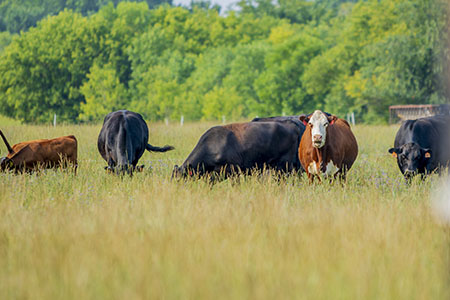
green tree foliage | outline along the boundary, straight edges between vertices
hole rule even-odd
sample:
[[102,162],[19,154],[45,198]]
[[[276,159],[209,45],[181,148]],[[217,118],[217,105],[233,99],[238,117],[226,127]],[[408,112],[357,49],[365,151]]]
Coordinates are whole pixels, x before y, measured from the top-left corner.
[[272,113],[279,114],[285,113],[290,114],[295,114],[299,111],[309,111],[313,110],[317,103],[311,103],[312,97],[306,92],[301,79],[302,75],[309,63],[311,59],[318,55],[322,49],[322,44],[319,39],[302,32],[296,33],[291,36],[281,33],[285,38],[278,38],[280,30],[274,31],[270,38],[273,42],[272,51],[266,56],[265,63],[265,70],[261,75],[256,82],[256,89],[262,105],[257,110],[260,114],[267,115]]
[[[163,6],[152,8],[155,4],[114,1],[107,6],[106,1],[61,1],[72,9],[46,19],[33,28],[14,37],[9,34],[0,35],[0,107],[1,113],[26,122],[47,122],[55,112],[63,121],[96,121],[112,110],[126,108],[138,111],[151,120],[183,117],[188,120],[225,118],[229,120],[271,115],[307,113],[319,108],[342,116],[352,110],[360,122],[386,122],[389,104],[442,103],[447,101],[450,89],[443,76],[449,60],[446,0],[314,0],[242,0],[239,4],[241,11],[219,15],[220,9],[205,1],[192,1],[190,8]],[[10,0],[0,3],[0,15],[13,5]],[[6,24],[3,17],[0,27]]]
[[[38,21],[48,16],[56,15],[65,9],[80,13],[85,16],[87,15],[91,15],[97,12],[104,6],[110,4],[116,5],[125,0],[42,0],[38,1],[34,0],[2,0],[0,3],[0,31],[8,31],[11,33],[18,33],[36,25]],[[153,8],[164,3],[171,5],[173,0],[135,0],[132,2],[144,2],[151,8]],[[130,2],[133,0],[129,0],[125,2]]]
[[88,76],[88,81],[85,82],[81,88],[81,91],[85,98],[85,103],[81,103],[81,110],[80,119],[86,121],[98,121],[103,119],[105,115],[112,111],[123,109],[129,101],[128,100],[127,90],[124,85],[120,82],[114,67],[110,65],[108,65],[101,67],[96,64],[93,65]]
[[10,44],[12,40],[13,36],[9,32],[5,31],[6,32],[0,32],[0,54],[4,49],[4,48]]
[[27,33],[15,38],[11,44],[5,48],[0,60],[0,72],[2,79],[0,83],[0,98],[10,115],[25,122],[38,122],[50,120],[55,112],[63,120],[75,121],[80,111],[80,103],[85,100],[80,91],[80,87],[85,79],[93,60],[102,51],[101,46],[89,24],[80,14],[64,11],[56,17],[49,18],[39,24],[37,28],[33,28]]
[[440,61],[445,44],[441,34],[446,26],[444,1],[413,1],[397,0],[395,1],[380,1],[360,2],[354,6],[349,16],[344,19],[339,26],[343,29],[334,36],[339,42],[312,60],[304,77],[308,92],[325,101],[325,108],[343,114],[350,109],[357,111],[360,118],[368,122],[387,121],[387,107],[392,104],[441,103],[445,101],[440,84],[442,65]]

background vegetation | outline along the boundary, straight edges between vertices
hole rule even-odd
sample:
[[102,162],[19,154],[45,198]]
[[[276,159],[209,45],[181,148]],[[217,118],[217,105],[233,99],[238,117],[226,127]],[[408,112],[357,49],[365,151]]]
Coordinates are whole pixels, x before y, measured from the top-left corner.
[[[360,152],[354,166],[349,172],[347,186],[325,184],[309,186],[306,176],[278,181],[266,175],[241,178],[239,185],[225,180],[212,188],[202,181],[177,182],[169,180],[173,164],[181,164],[200,136],[211,124],[206,122],[183,125],[150,124],[150,140],[154,145],[173,144],[177,149],[164,154],[146,152],[140,162],[146,165],[146,171],[123,179],[105,173],[103,168],[106,164],[97,152],[96,142],[100,126],[24,126],[13,123],[1,128],[12,143],[39,138],[75,134],[79,143],[79,174],[51,170],[31,175],[0,174],[0,298],[89,299],[157,298],[226,299],[235,298],[376,299],[449,299],[450,230],[434,218],[430,196],[441,180],[436,175],[424,182],[416,181],[410,186],[405,185],[394,159],[386,151],[392,144],[397,127],[359,125],[353,128],[359,144]],[[6,148],[0,144],[0,156],[6,155]]]
[[46,0],[38,7],[31,1],[7,1],[0,3],[0,42],[0,113],[25,122],[50,122],[56,112],[59,120],[70,122],[101,120],[107,112],[121,108],[138,111],[150,120],[177,119],[183,115],[186,120],[221,119],[223,115],[229,120],[258,116],[304,113],[319,108],[342,116],[354,110],[358,122],[380,123],[387,121],[387,106],[394,104],[442,103],[448,100],[448,86],[443,82],[444,61],[448,55],[446,48],[446,0],[380,0],[358,1],[332,0],[243,0],[238,3],[239,10],[220,15],[220,8],[211,6],[206,2],[195,2],[188,8],[170,6],[171,1],[114,2],[104,1],[62,1]]

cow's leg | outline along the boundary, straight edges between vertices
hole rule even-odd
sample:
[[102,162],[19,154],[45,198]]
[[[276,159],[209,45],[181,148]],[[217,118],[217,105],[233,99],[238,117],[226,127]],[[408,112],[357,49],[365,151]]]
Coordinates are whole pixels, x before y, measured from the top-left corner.
[[230,168],[226,165],[222,165],[220,166],[214,167],[212,171],[207,173],[209,173],[209,178],[215,181],[222,181],[226,179],[229,175],[230,170],[229,172],[228,168]]
[[239,167],[234,165],[229,165],[231,166],[227,166],[225,177],[225,179],[228,178],[230,178],[232,185],[239,184],[240,182],[240,177],[241,171]]
[[76,174],[77,176],[77,170],[78,166],[77,161],[78,160],[74,159],[70,162],[72,163],[72,168],[75,176]]
[[225,179],[229,177],[237,177],[239,174],[239,168],[237,166],[231,165],[227,165],[225,168],[225,174],[224,172],[225,178]]
[[310,173],[307,171],[306,171],[309,182],[309,184],[313,184],[314,182],[314,175]]
[[115,168],[116,165],[114,161],[110,155],[108,155],[108,166],[104,168],[109,172],[114,172]]
[[345,185],[346,181],[346,170],[344,169],[342,169],[340,170],[334,174],[333,179],[334,177],[334,181],[339,181],[339,183],[343,186]]
[[77,171],[77,167],[78,167],[77,163],[77,159],[72,156],[64,155],[65,156],[61,156],[59,163],[60,163],[60,167],[64,169],[70,169],[76,176]]
[[142,172],[143,172],[145,165],[138,165],[137,166],[139,159],[135,159],[132,163],[132,165],[133,171]]

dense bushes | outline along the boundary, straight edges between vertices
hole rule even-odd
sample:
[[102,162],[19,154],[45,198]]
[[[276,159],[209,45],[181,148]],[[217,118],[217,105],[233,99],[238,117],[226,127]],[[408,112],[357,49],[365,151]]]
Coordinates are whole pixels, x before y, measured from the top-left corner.
[[187,119],[238,119],[260,115],[297,114],[319,108],[342,115],[354,110],[358,120],[368,122],[385,122],[387,117],[387,107],[393,104],[446,102],[445,87],[442,77],[446,45],[446,4],[444,0],[389,0],[371,1],[285,0],[275,4],[271,1],[240,1],[241,11],[220,15],[217,9],[208,9],[198,5],[191,9],[165,5],[151,10],[145,2],[110,4],[103,7],[97,13],[87,16],[68,10],[42,20],[36,27],[15,36],[6,33],[0,36],[0,103],[1,113],[26,122],[48,122],[55,112],[61,121],[99,121],[108,111],[123,108],[139,111],[152,121],[183,116]]

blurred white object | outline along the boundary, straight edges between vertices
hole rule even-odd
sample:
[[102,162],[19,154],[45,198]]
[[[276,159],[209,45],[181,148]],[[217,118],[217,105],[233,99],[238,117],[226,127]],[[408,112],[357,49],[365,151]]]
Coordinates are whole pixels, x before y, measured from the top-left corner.
[[450,225],[450,178],[446,176],[442,181],[436,190],[433,192],[431,197],[432,201],[432,209],[433,213],[439,221],[446,224],[446,225]]

